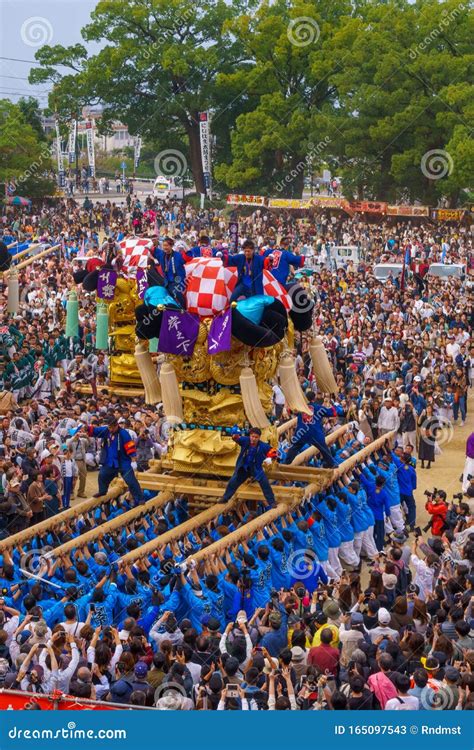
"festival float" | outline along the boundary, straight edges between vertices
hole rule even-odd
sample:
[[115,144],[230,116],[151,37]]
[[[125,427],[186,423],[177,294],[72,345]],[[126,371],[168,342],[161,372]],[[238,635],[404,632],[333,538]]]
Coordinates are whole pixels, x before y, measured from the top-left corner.
[[[263,294],[230,302],[237,280],[237,269],[226,265],[224,257],[186,257],[186,275],[182,291],[185,307],[169,294],[152,261],[153,242],[147,238],[132,237],[121,241],[118,261],[108,264],[92,256],[86,259],[86,266],[73,275],[78,286],[97,295],[97,348],[106,349],[110,343],[110,390],[121,395],[142,393],[147,404],[162,403],[167,420],[172,427],[167,457],[153,463],[151,477],[139,475],[141,486],[158,489],[158,476],[182,476],[191,481],[206,477],[225,481],[231,475],[239,450],[231,436],[233,427],[260,427],[263,439],[277,449],[279,433],[294,425],[293,421],[277,428],[272,419],[272,380],[278,376],[290,410],[311,413],[296,373],[293,353],[295,334],[311,331],[314,303],[301,282],[285,288],[275,279],[268,268],[263,271]],[[326,393],[337,393],[337,388],[323,345],[317,337],[313,337],[310,352],[319,388]],[[295,479],[294,474],[330,479],[332,470],[303,467],[274,467],[269,470],[279,481]],[[75,316],[76,293],[72,291],[68,303],[68,322]],[[288,498],[288,488],[275,488]],[[261,498],[256,487],[255,499]]]

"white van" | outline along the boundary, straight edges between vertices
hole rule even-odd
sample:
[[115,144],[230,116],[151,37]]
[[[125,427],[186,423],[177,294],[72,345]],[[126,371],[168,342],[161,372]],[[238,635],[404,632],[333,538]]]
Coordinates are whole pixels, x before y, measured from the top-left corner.
[[[379,281],[383,283],[387,282],[389,278],[394,279],[400,277],[402,273],[403,269],[403,263],[380,263],[375,265],[373,271],[375,278]],[[406,270],[407,274],[411,273],[407,265]]]
[[360,261],[360,248],[355,245],[351,246],[335,246],[331,248],[331,258],[335,260],[337,268],[344,268],[351,262],[357,267]]
[[441,278],[443,281],[453,277],[462,280],[466,277],[466,268],[465,264],[452,264],[434,263],[431,264],[427,273],[427,277],[432,277]]
[[176,186],[174,178],[161,175],[155,179],[153,190],[153,196],[160,200],[177,199],[183,197],[183,188]]

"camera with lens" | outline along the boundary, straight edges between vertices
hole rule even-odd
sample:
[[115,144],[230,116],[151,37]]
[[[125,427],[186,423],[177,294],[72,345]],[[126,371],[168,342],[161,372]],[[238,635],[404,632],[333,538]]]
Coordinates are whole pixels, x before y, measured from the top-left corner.
[[462,492],[458,492],[460,493],[453,494],[453,499],[459,499],[457,500],[462,501],[464,497]]

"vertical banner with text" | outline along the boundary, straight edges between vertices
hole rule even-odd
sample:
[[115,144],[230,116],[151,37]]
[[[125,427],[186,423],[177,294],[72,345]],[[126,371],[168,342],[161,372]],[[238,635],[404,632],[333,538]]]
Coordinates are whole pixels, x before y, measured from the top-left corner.
[[202,112],[199,114],[200,126],[200,140],[202,164],[206,191],[210,193],[211,189],[211,149],[210,142],[209,119],[208,112]]
[[69,131],[68,144],[68,160],[69,164],[73,164],[75,157],[76,146],[77,132],[77,120],[73,120],[70,127]]
[[59,122],[56,118],[55,122],[56,136],[56,150],[57,162],[58,176],[57,181],[59,187],[63,187],[65,183],[65,176],[63,162],[63,158],[61,140],[60,132],[59,127]]
[[86,123],[87,149],[88,156],[89,170],[90,175],[93,179],[95,176],[95,162],[94,139],[94,133],[93,124],[92,120],[88,120]]

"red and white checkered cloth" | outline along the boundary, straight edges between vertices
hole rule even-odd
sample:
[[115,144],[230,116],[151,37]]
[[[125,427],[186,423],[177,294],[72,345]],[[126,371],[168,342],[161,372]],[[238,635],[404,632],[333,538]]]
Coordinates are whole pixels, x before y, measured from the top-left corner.
[[149,251],[153,248],[153,243],[151,239],[135,237],[123,239],[119,244],[123,254],[123,264],[122,269],[125,273],[130,272],[136,272],[136,268],[147,268],[150,255]]
[[290,310],[292,306],[291,298],[284,286],[277,281],[270,271],[263,269],[263,290],[265,295],[271,296],[279,300],[285,306],[286,310]]
[[187,282],[186,294],[187,310],[202,317],[212,316],[225,310],[229,303],[232,292],[237,282],[238,274],[237,269],[224,267],[221,259],[215,258],[196,258],[185,265]]

